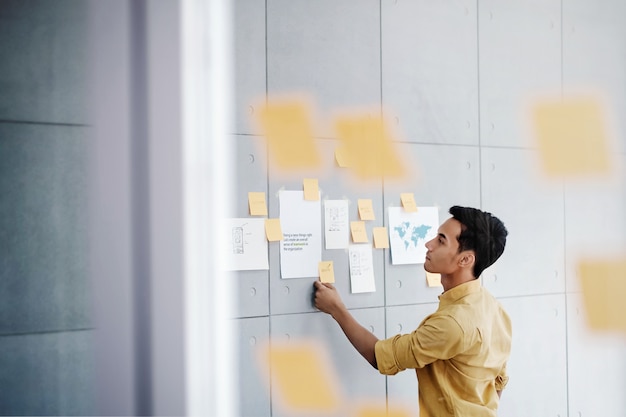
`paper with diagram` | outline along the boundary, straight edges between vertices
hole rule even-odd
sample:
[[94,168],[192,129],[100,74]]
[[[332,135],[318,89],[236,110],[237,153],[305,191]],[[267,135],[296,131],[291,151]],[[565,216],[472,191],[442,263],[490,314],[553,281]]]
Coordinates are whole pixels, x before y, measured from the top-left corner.
[[369,244],[351,244],[349,247],[349,262],[351,286],[351,293],[357,293],[372,292],[376,291],[375,284],[375,280],[373,264],[372,246]]
[[227,234],[226,240],[227,244],[224,247],[226,270],[269,270],[268,257],[268,243],[265,234],[265,219],[261,218],[231,218],[226,220],[227,224],[226,230]]
[[326,249],[348,249],[350,234],[349,213],[348,200],[324,200],[325,222],[325,245]]
[[439,226],[438,211],[437,207],[418,207],[417,212],[408,212],[401,207],[388,207],[389,225],[389,229],[392,264],[396,265],[403,264],[424,264],[426,251],[425,243],[435,237]]

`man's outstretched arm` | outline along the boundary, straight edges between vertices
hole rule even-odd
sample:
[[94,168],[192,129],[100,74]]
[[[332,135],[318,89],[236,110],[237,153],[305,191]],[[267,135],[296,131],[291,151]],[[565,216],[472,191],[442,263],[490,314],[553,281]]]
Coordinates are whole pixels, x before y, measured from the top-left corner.
[[373,367],[377,369],[377,365],[375,353],[375,345],[378,340],[376,336],[357,322],[345,306],[333,284],[314,282],[315,290],[315,306],[321,311],[331,315],[341,328],[348,339],[355,348]]

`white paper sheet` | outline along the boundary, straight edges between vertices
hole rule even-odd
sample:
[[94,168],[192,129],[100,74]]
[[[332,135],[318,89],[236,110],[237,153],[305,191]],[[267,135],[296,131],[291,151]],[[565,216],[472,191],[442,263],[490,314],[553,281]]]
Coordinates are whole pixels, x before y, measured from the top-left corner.
[[373,264],[372,246],[369,244],[355,244],[349,245],[349,261],[350,269],[351,291],[353,293],[376,292]]
[[232,218],[225,220],[228,222],[227,229],[227,235],[224,240],[224,252],[227,270],[269,270],[268,257],[268,243],[265,234],[265,218]]
[[418,212],[407,212],[401,207],[388,207],[389,223],[389,229],[392,264],[396,265],[401,264],[421,264],[425,262],[425,258],[426,250],[425,243],[435,237],[439,226],[438,211],[437,207],[418,207]]
[[324,200],[325,218],[325,244],[326,249],[344,249],[348,248],[350,235],[350,228],[348,202],[347,200]]
[[321,201],[305,201],[303,191],[289,191],[281,190],[279,196],[280,220],[284,238],[280,243],[280,254],[281,278],[292,278],[318,277],[318,265],[321,260],[322,250]]

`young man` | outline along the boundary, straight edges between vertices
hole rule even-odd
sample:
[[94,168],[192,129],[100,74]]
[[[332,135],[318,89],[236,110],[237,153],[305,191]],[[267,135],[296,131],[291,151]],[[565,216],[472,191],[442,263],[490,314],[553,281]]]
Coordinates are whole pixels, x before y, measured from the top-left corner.
[[315,282],[315,306],[333,317],[356,349],[368,362],[382,374],[391,375],[408,368],[415,369],[418,380],[420,417],[465,416],[495,416],[501,392],[508,380],[506,365],[511,350],[511,321],[497,300],[482,287],[478,278],[483,270],[495,262],[503,252],[506,242],[507,230],[501,221],[489,213],[477,209],[455,206],[450,209],[451,217],[440,226],[437,237],[426,243],[427,252],[424,267],[427,272],[440,273],[444,290],[440,297],[437,311],[425,318],[412,334],[398,335],[385,340],[380,340],[357,322],[346,308],[334,286]]

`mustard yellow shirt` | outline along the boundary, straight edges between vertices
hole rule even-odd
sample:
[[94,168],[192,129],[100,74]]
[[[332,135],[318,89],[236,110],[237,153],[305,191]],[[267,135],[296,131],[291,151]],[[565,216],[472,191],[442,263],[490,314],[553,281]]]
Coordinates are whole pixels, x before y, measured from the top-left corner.
[[424,319],[417,329],[410,334],[400,335],[376,342],[375,351],[379,372],[386,375],[393,375],[405,369],[414,368],[418,379],[420,417],[464,416],[495,416],[499,401],[497,391],[502,390],[508,381],[506,367],[511,347],[511,323],[509,317],[500,304],[476,279],[452,288],[439,296],[440,303],[437,311]]

